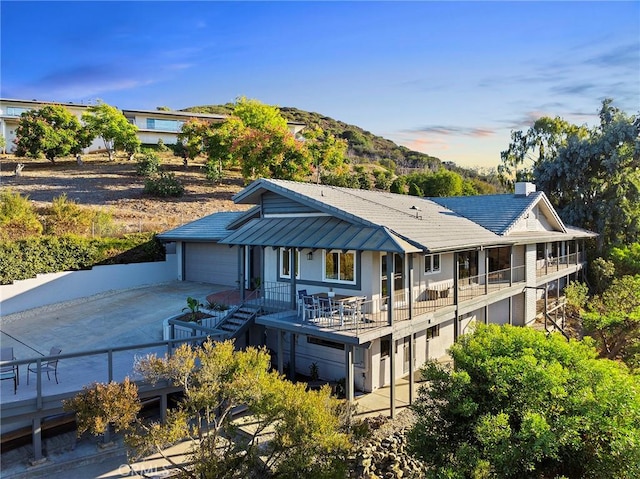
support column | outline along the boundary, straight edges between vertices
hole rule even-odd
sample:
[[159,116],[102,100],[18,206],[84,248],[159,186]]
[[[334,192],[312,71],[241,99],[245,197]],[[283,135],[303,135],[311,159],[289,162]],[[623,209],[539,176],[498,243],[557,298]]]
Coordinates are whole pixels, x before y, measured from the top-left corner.
[[241,302],[245,300],[245,286],[246,281],[245,276],[245,246],[238,246],[238,253],[239,275],[239,282],[240,296]]
[[345,381],[345,390],[346,398],[349,403],[353,403],[354,399],[354,375],[353,352],[353,345],[345,344],[345,364],[346,368]]
[[484,273],[485,279],[485,295],[489,294],[488,293],[489,283],[489,258],[487,254],[487,249],[483,250],[484,256],[485,262],[484,260],[485,266],[485,275]]
[[41,421],[40,417],[32,419],[32,440],[33,452],[34,456],[33,461],[34,464],[40,463],[44,460],[42,452],[42,436]]
[[459,293],[458,295],[459,287],[459,264],[458,253],[454,253],[454,301],[455,307],[454,330],[454,342],[458,339],[459,333],[459,323],[458,319],[459,313]]
[[408,258],[409,278],[408,277],[409,285],[409,292],[408,296],[409,306],[409,315],[410,313],[409,319],[413,319],[413,307],[414,299],[413,295],[414,287],[413,289],[414,281],[414,271],[413,264],[414,254],[409,252]]
[[513,297],[511,296],[509,297],[508,308],[508,323],[509,325],[513,325]]
[[290,305],[292,309],[297,309],[297,303],[296,305],[297,297],[297,283],[296,272],[298,271],[299,265],[297,260],[298,256],[298,248],[290,248],[290,263],[292,266],[291,277],[290,300]]
[[390,336],[390,349],[391,349],[389,357],[390,359],[390,416],[393,420],[395,417],[395,407],[396,385],[396,376],[395,371],[397,350],[393,333]]
[[297,335],[294,333],[290,333],[290,349],[289,372],[289,379],[295,380],[295,374],[296,366],[295,361],[296,353],[295,348],[296,350],[296,343]]
[[415,352],[414,341],[415,341],[413,332],[410,336],[409,347],[409,404],[412,405],[414,401],[414,378],[415,370],[414,372]]
[[284,370],[284,359],[283,346],[284,332],[281,330],[277,330],[277,366],[279,374],[283,374]]
[[394,300],[393,278],[395,273],[394,268],[394,254],[390,252],[386,254],[387,278],[387,290],[389,295],[388,302],[388,325],[393,326]]

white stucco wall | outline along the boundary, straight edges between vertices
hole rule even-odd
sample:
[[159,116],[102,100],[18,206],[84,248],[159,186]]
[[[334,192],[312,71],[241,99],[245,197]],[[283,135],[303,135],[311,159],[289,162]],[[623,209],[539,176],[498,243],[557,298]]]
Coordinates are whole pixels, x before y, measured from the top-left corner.
[[10,285],[0,285],[0,314],[6,315],[38,307],[89,296],[116,289],[124,289],[176,280],[176,254],[166,255],[165,261],[133,264],[97,266],[90,270],[64,272],[43,274],[31,279],[17,281]]

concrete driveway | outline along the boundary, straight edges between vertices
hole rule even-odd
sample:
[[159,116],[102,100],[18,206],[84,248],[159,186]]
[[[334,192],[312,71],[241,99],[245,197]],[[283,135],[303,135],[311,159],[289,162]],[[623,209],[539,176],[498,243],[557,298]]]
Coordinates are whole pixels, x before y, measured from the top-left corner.
[[212,293],[229,289],[229,287],[202,283],[177,281],[125,290],[116,290],[89,297],[37,308],[0,317],[0,345],[13,347],[15,357],[21,359],[39,356],[34,350],[47,354],[52,346],[60,347],[64,354],[114,346],[125,346],[162,340],[162,322],[166,318],[179,313],[186,307],[186,298],[191,295],[206,304],[206,296]]

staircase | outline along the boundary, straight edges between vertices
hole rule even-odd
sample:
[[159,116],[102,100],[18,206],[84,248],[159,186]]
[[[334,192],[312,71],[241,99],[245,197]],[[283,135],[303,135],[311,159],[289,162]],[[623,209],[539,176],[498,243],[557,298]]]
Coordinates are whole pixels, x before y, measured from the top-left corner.
[[260,307],[244,303],[233,309],[217,324],[216,329],[218,329],[226,332],[226,339],[236,338],[243,334],[253,322],[260,311]]

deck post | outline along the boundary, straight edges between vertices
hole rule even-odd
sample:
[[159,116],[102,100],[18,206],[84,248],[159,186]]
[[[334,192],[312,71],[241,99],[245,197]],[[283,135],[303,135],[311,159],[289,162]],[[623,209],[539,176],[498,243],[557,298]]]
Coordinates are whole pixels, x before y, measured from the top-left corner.
[[279,374],[282,374],[284,370],[283,346],[283,338],[284,332],[281,330],[277,330],[277,366]]
[[386,256],[387,283],[388,299],[388,325],[393,326],[394,303],[394,299],[393,280],[395,271],[394,270],[394,253],[387,253]]
[[345,344],[345,363],[346,367],[345,382],[345,390],[346,398],[349,403],[353,403],[354,399],[354,376],[353,353],[353,345]]
[[33,464],[37,464],[43,462],[42,445],[42,440],[41,417],[35,417],[32,421],[32,442],[34,458],[33,460]]
[[414,365],[415,357],[414,336],[413,332],[410,336],[409,349],[409,404],[412,405],[414,401]]
[[395,369],[396,361],[395,357],[397,352],[396,348],[395,339],[393,333],[390,336],[390,349],[391,349],[389,357],[390,359],[390,415],[391,419],[395,419],[396,414],[395,413],[396,379]]
[[245,300],[245,290],[246,286],[245,273],[245,246],[238,246],[237,255],[238,253],[239,282],[240,298],[241,302]]
[[289,371],[289,379],[295,380],[296,368],[295,359],[296,353],[295,348],[297,337],[296,333],[290,333],[290,348]]
[[166,423],[168,406],[168,400],[167,393],[163,393],[160,397],[160,414],[162,424]]
[[455,307],[454,330],[454,342],[458,339],[459,333],[459,269],[459,257],[457,251],[454,255],[454,303]]
[[414,299],[413,294],[414,275],[413,260],[413,256],[414,256],[411,252],[408,256],[409,278],[409,289],[408,293],[409,309],[409,319],[413,318]]

